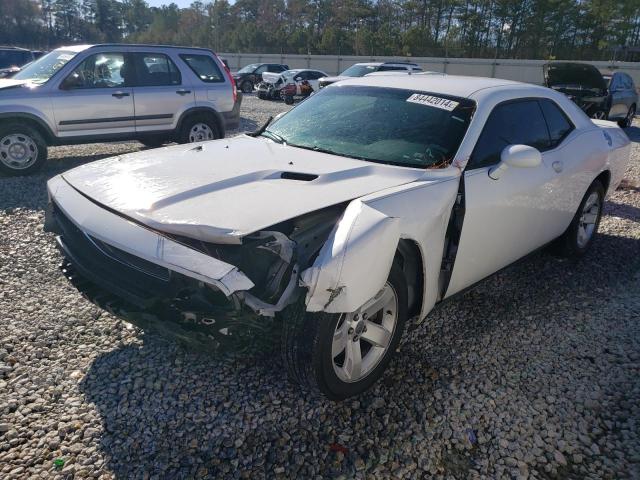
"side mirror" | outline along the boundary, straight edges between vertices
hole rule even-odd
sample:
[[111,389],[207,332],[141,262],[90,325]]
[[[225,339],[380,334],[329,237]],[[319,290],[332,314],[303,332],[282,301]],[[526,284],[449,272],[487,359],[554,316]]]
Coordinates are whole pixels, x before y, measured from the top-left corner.
[[542,161],[542,155],[536,148],[525,145],[511,145],[506,147],[505,147],[501,153],[501,160],[498,165],[490,169],[488,174],[492,179],[497,180],[501,177],[505,170],[510,167],[517,168],[532,168],[541,165]]

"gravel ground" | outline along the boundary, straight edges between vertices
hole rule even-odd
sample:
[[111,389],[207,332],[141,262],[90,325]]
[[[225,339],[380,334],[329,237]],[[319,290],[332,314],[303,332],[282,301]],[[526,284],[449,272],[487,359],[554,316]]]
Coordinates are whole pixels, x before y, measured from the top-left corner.
[[[86,302],[60,275],[56,267],[60,260],[52,235],[41,230],[46,202],[45,180],[67,168],[103,157],[141,149],[137,143],[53,147],[49,164],[38,177],[0,180],[0,473],[2,479],[49,478],[529,478],[533,479],[640,478],[640,127],[627,130],[635,143],[624,189],[618,190],[607,203],[599,237],[588,257],[577,263],[560,260],[544,252],[498,275],[459,298],[440,305],[407,335],[384,380],[360,398],[338,404],[320,399],[311,399],[289,384],[275,349],[218,358],[188,352],[156,336],[143,333]],[[247,97],[243,107],[243,128],[252,129],[286,106]]]

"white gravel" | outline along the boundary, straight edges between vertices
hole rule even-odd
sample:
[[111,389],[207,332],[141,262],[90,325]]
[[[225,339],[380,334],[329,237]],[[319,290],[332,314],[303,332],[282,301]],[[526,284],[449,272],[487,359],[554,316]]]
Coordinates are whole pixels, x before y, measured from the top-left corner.
[[[52,148],[50,164],[37,177],[0,179],[0,479],[49,478],[509,478],[556,479],[640,478],[640,127],[627,130],[635,143],[625,189],[617,191],[607,204],[600,235],[588,257],[578,262],[562,261],[544,252],[507,270],[455,300],[442,304],[405,336],[401,350],[381,383],[360,398],[339,404],[307,397],[287,381],[276,350],[217,358],[189,353],[155,336],[145,334],[86,302],[56,270],[60,259],[52,235],[42,231],[46,199],[45,180],[70,167],[107,156],[141,149],[137,143],[88,145]],[[288,107],[247,96],[243,106],[244,128],[254,129],[268,117]]]

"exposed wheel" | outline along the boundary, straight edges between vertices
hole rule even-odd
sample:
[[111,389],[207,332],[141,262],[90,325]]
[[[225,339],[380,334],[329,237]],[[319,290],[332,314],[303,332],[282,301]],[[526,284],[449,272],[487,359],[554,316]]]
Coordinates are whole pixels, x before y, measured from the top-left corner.
[[253,92],[254,88],[254,87],[253,83],[249,80],[245,80],[241,85],[241,91],[244,93],[249,93]]
[[0,127],[0,172],[6,175],[13,176],[28,175],[33,173],[42,168],[47,158],[47,145],[41,134],[35,129],[28,125],[20,123],[10,123]]
[[607,112],[606,112],[603,110],[597,110],[593,112],[592,117],[592,118],[597,119],[606,120],[607,118]]
[[205,141],[221,138],[217,124],[213,118],[203,115],[197,115],[186,119],[183,123],[178,139],[180,143],[189,143]]
[[294,102],[294,98],[291,96],[285,96],[284,98],[285,104],[290,105],[292,105]]
[[407,315],[407,288],[404,276],[400,268],[394,265],[383,289],[357,312],[346,314],[309,313],[305,312],[304,297],[284,312],[282,350],[284,362],[292,378],[301,385],[313,391],[319,392],[334,400],[340,400],[362,393],[373,385],[381,376],[397,347],[403,331]]
[[628,111],[627,115],[624,119],[619,121],[618,123],[621,128],[627,128],[631,126],[636,112],[636,108],[635,104],[631,105]]
[[558,250],[561,255],[568,257],[579,257],[585,254],[593,242],[601,219],[605,191],[601,182],[597,179],[591,185],[587,191],[569,227],[562,236],[558,239],[557,244]]

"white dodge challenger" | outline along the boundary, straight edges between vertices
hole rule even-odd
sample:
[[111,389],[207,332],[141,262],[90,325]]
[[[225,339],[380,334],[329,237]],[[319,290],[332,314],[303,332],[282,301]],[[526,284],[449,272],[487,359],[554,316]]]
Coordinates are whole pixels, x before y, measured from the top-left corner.
[[362,393],[382,375],[400,340],[407,318],[424,318],[435,305],[549,243],[564,255],[581,256],[590,248],[597,230],[605,197],[616,189],[624,173],[630,153],[630,140],[615,123],[591,120],[564,95],[546,88],[498,79],[432,75],[360,77],[325,88],[254,134],[196,144],[174,146],[116,157],[80,166],[50,180],[47,229],[55,232],[64,257],[63,272],[91,301],[139,325],[219,343],[275,323],[282,326],[282,357],[294,380],[335,400]]

